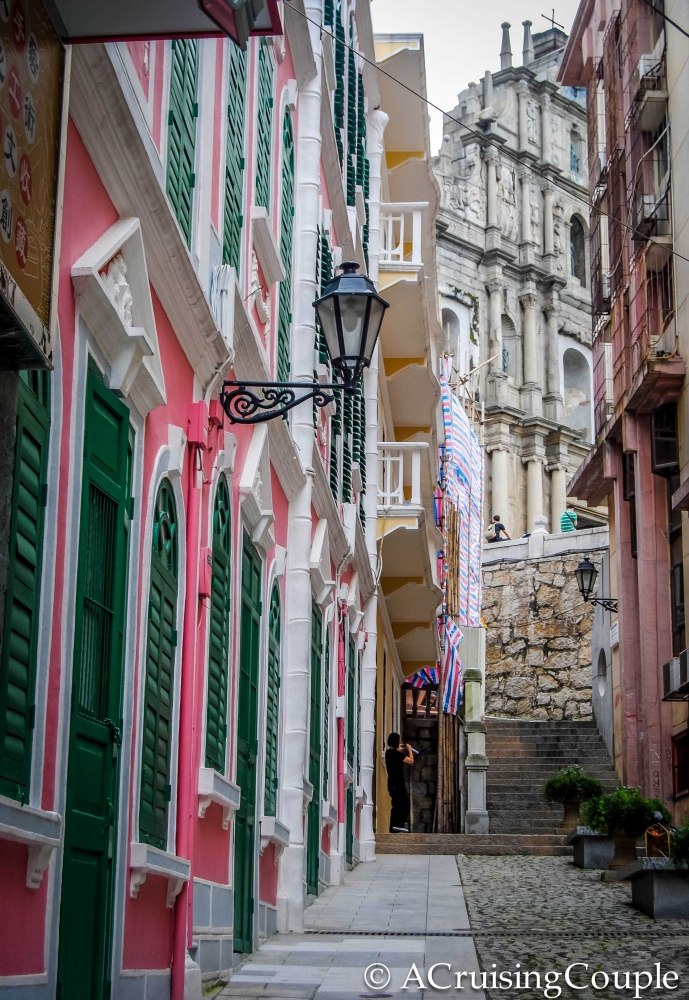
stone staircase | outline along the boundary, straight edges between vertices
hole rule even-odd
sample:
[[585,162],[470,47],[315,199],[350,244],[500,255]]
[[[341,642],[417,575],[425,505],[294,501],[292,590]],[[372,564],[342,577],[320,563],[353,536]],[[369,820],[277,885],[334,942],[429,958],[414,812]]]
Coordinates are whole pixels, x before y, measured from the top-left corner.
[[557,832],[562,820],[563,806],[546,803],[542,795],[546,779],[568,764],[580,764],[586,773],[599,778],[606,792],[612,790],[620,784],[595,724],[587,722],[536,722],[501,719],[486,719],[486,750],[489,762],[487,777],[487,804],[490,820],[490,835],[440,834],[377,834],[377,852],[383,854],[439,854],[563,856],[570,854],[571,849]]

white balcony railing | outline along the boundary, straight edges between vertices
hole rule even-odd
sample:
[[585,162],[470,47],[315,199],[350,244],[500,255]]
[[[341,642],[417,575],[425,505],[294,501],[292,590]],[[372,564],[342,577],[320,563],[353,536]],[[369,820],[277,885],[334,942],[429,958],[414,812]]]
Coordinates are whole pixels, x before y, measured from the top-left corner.
[[[428,442],[380,442],[378,446],[379,462],[378,505],[384,507],[412,505],[421,506],[421,453],[429,449]],[[405,495],[405,484],[409,489],[409,500]]]
[[428,208],[428,203],[411,203],[381,203],[381,225],[380,266],[389,269],[402,269],[418,268],[422,263],[422,212]]

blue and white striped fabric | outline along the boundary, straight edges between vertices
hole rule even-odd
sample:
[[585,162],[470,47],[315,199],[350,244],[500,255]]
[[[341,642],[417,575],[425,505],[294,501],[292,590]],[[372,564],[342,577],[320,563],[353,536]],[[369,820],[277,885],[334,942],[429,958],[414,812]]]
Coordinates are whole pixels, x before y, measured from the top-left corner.
[[447,499],[460,514],[459,563],[457,569],[459,580],[459,624],[467,626],[479,626],[481,606],[481,573],[484,469],[483,450],[461,403],[452,391],[446,374],[441,374],[442,406],[445,438],[444,455],[445,494]]
[[464,684],[462,666],[458,648],[463,638],[463,634],[452,618],[447,615],[445,626],[445,648],[443,706],[443,713],[456,715],[463,700]]

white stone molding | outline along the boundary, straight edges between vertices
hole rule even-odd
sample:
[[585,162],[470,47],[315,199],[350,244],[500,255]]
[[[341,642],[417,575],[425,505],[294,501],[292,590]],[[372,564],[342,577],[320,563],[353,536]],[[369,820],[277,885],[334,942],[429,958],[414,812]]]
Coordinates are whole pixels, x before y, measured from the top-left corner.
[[166,401],[165,386],[140,223],[139,218],[123,218],[114,224],[72,266],[72,278],[78,308],[110,367],[110,388],[126,397],[130,395],[143,416]]
[[281,823],[273,816],[260,818],[260,853],[263,854],[267,846],[272,842],[275,846],[275,863],[277,863],[285,848],[289,846],[289,842],[290,832],[288,827]]
[[223,449],[218,453],[217,460],[217,466],[218,472],[223,472],[231,474],[234,470],[237,446],[237,438],[233,432],[224,431],[224,440]]
[[309,562],[312,590],[316,602],[324,610],[334,602],[335,581],[331,579],[332,574],[328,524],[327,519],[320,518],[317,525],[312,544]]
[[26,844],[29,846],[26,884],[28,889],[36,889],[40,887],[44,873],[54,850],[61,846],[63,825],[61,814],[18,803],[13,799],[0,795],[0,838]]
[[168,882],[168,888],[166,906],[172,909],[176,898],[185,883],[189,881],[190,875],[190,861],[144,843],[132,842],[130,850],[130,897],[137,898],[140,887],[145,881],[148,874],[160,875],[166,878]]
[[286,562],[286,547],[277,544],[275,547],[273,575],[275,579],[281,578],[285,574]]
[[255,425],[242,473],[239,489],[243,514],[252,533],[252,541],[266,550],[273,545],[272,526],[274,521],[268,439],[268,427],[266,423]]
[[235,287],[238,283],[234,267],[224,264],[212,268],[210,292],[210,301],[216,323],[231,357],[234,357],[234,327],[235,305]]
[[170,476],[180,478],[183,472],[186,449],[187,439],[185,431],[181,428],[172,424],[168,424],[168,446],[167,467],[164,471]]
[[356,804],[365,804],[367,800],[367,795],[365,790],[363,786],[356,786],[355,791],[355,798]]
[[354,571],[348,588],[347,597],[347,614],[349,621],[349,632],[351,636],[356,636],[359,631],[364,616],[360,608],[359,577],[358,571]]
[[302,776],[303,800],[303,811],[305,813],[314,796],[314,785],[304,776]]
[[241,789],[235,784],[212,768],[200,767],[198,788],[199,804],[198,812],[199,818],[204,818],[209,805],[214,802],[221,806],[223,811],[222,822],[223,829],[227,831],[233,812],[239,809],[241,800]]
[[[314,78],[317,74],[317,69],[310,37],[309,23],[305,16],[304,0],[291,0],[283,8],[283,15],[286,35],[288,39],[294,67],[297,74],[300,89],[306,87]],[[297,81],[289,81],[295,83],[295,89]]]
[[336,806],[328,800],[323,800],[321,804],[321,817],[327,827],[336,827],[338,821],[338,815]]
[[270,217],[266,208],[262,206],[253,206],[251,210],[252,238],[254,247],[265,279],[269,286],[285,280],[285,273],[276,239],[274,235]]

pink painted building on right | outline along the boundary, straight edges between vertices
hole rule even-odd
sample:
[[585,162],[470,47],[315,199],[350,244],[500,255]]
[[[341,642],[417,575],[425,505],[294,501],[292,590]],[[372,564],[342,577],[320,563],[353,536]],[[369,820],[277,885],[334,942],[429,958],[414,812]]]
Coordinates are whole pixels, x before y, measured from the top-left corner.
[[561,66],[560,83],[587,89],[589,176],[591,204],[590,253],[594,357],[595,446],[571,482],[568,493],[592,504],[608,503],[610,514],[611,596],[619,598],[619,615],[613,615],[611,634],[615,764],[621,780],[667,802],[678,824],[689,818],[689,732],[687,728],[687,660],[685,622],[685,557],[689,552],[689,467],[685,361],[689,355],[687,300],[689,256],[689,208],[682,204],[689,166],[686,138],[689,126],[684,77],[687,40],[668,18],[684,25],[687,13],[682,3],[638,0],[581,0]]

